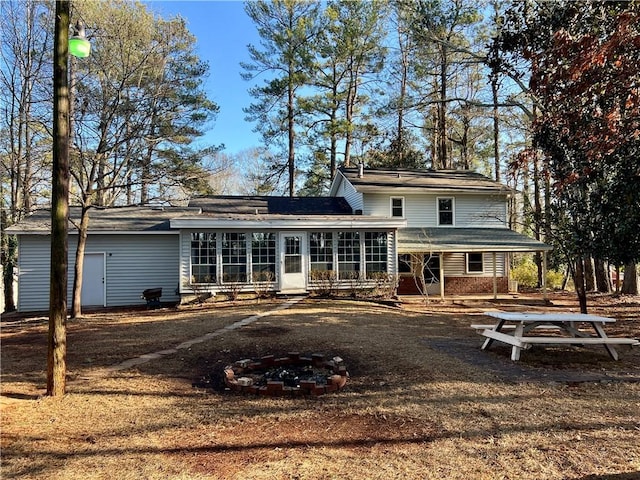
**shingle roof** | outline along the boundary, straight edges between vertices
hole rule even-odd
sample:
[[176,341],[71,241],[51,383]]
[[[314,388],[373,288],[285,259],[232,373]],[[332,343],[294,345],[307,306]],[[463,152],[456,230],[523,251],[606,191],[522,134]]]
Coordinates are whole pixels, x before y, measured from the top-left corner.
[[359,192],[406,191],[404,192],[437,191],[477,192],[506,194],[512,191],[510,188],[483,175],[475,172],[463,170],[410,170],[406,169],[398,170],[364,169],[363,175],[359,177],[359,169],[340,167],[340,171]]
[[507,228],[408,228],[398,230],[398,251],[402,253],[421,252],[468,252],[491,251],[497,252],[512,251],[526,252],[552,250],[551,246]]
[[345,199],[341,197],[288,197],[266,196],[211,196],[195,198],[190,201],[189,206],[201,208],[204,215],[254,215],[258,214],[263,215],[352,215],[352,209]]
[[[147,232],[170,231],[170,219],[188,215],[196,215],[200,210],[196,208],[180,207],[147,207],[134,206],[128,207],[94,208],[90,209],[90,216],[89,231],[94,232],[109,232],[132,231]],[[50,232],[51,224],[51,213],[49,209],[42,209],[34,212],[25,218],[19,223],[7,229],[7,233],[13,234],[28,233],[45,233]],[[71,207],[69,231],[73,233],[76,229],[72,222],[79,222],[81,211],[79,207]]]

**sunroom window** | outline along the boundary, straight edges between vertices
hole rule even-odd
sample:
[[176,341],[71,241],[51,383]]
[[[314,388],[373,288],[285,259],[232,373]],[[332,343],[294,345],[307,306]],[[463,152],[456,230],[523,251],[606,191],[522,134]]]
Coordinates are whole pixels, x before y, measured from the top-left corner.
[[375,278],[376,274],[387,272],[387,232],[365,232],[365,260],[366,278]]
[[191,235],[191,284],[216,283],[217,279],[216,270],[217,270],[216,239],[216,233],[194,232]]
[[310,268],[311,272],[325,272],[334,270],[333,263],[333,234],[330,232],[311,232],[309,236]]
[[227,232],[222,234],[222,243],[221,248],[222,252],[222,283],[247,282],[247,256],[246,233],[239,233]]
[[359,232],[338,232],[338,263],[339,279],[351,279],[359,277],[360,267],[360,237]]
[[273,232],[254,232],[252,235],[252,282],[267,282],[275,280],[276,270],[276,234]]

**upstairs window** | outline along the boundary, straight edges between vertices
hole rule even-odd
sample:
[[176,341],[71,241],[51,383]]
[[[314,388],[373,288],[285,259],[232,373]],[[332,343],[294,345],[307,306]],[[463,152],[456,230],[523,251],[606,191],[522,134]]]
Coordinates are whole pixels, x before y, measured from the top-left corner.
[[438,225],[443,226],[450,225],[454,224],[454,198],[437,198],[438,214]]
[[404,218],[404,197],[391,197],[391,216],[394,217]]
[[483,273],[484,271],[483,253],[467,253],[467,273]]

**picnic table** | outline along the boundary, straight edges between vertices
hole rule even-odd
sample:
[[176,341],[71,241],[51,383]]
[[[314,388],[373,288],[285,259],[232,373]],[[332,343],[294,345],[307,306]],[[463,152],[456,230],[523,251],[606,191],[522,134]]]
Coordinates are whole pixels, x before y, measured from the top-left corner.
[[[511,360],[519,361],[521,350],[530,348],[533,344],[545,344],[549,345],[566,344],[586,345],[597,344],[603,345],[614,360],[618,360],[618,354],[613,345],[640,345],[637,339],[630,338],[608,337],[604,329],[605,325],[615,322],[614,318],[605,317],[587,314],[573,313],[503,312],[499,311],[484,312],[485,315],[495,318],[496,322],[491,325],[470,325],[480,334],[487,337],[482,346],[483,350],[487,349],[496,340],[512,346]],[[584,326],[591,326],[591,331],[586,330]],[[557,334],[567,334],[570,336],[562,336]]]

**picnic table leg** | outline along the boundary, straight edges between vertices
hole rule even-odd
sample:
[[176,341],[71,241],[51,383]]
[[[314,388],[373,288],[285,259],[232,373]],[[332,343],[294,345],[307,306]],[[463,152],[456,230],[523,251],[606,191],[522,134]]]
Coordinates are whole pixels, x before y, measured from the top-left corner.
[[[490,338],[487,338],[484,342],[481,348],[481,350],[485,350],[486,349],[493,343],[494,339]],[[500,331],[503,326],[505,322],[505,320],[500,319],[498,323],[494,326],[493,330],[496,331]]]
[[[591,324],[597,333],[600,338],[608,338],[601,324],[595,322],[591,322]],[[618,356],[617,352],[613,346],[609,344],[605,343],[604,345],[612,359],[617,361],[619,357]]]
[[[512,349],[511,358],[512,361],[517,361],[520,359],[521,347],[513,345]],[[523,335],[524,327],[523,323],[518,323],[516,326],[514,333],[514,337],[516,338],[524,336]]]

